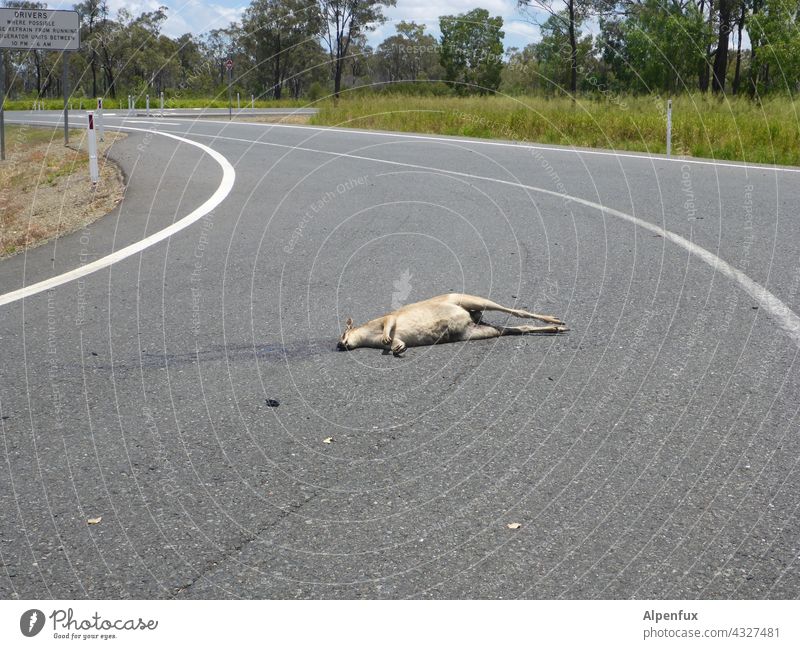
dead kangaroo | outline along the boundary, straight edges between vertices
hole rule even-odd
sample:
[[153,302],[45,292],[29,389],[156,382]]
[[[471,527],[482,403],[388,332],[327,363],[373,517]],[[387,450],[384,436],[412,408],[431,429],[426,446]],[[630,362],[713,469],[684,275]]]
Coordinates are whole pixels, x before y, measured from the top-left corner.
[[[337,345],[340,350],[349,350],[361,347],[389,349],[398,357],[407,347],[459,341],[477,340],[501,336],[534,333],[561,333],[569,330],[559,318],[505,307],[484,298],[463,294],[447,294],[404,306],[386,315],[354,328],[351,317],[346,322],[346,328]],[[553,324],[549,326],[497,326],[481,322],[483,312],[489,310],[499,311],[519,317],[534,319]]]

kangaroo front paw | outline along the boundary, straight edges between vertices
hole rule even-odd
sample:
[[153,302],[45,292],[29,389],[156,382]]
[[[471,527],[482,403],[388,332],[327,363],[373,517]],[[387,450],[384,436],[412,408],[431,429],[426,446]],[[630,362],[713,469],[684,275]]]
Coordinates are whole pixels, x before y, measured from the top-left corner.
[[383,345],[391,345],[392,341],[392,338],[388,336],[383,336],[382,340],[381,341]]
[[539,320],[549,323],[563,326],[564,322],[555,316],[543,315],[544,316],[539,316]]
[[398,356],[402,354],[406,349],[406,344],[401,341],[396,341],[391,348],[394,356]]

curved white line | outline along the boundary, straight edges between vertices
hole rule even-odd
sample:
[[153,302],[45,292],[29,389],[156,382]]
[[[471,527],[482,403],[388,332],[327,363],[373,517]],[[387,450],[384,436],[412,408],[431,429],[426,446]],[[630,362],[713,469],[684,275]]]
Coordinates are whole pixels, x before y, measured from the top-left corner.
[[169,133],[146,129],[122,127],[126,130],[146,132],[161,135],[198,147],[214,159],[223,169],[223,177],[217,189],[209,199],[186,216],[167,227],[143,239],[92,262],[67,272],[25,287],[0,295],[0,306],[25,298],[85,276],[118,262],[164,240],[199,220],[220,204],[228,195],[233,187],[236,173],[233,167],[225,157],[213,149],[201,143]]
[[334,152],[318,149],[224,136],[215,136],[195,134],[200,137],[209,137],[307,152],[419,170],[497,183],[520,188],[575,202],[629,222],[659,235],[688,251],[720,273],[735,282],[772,316],[779,327],[785,331],[795,345],[800,349],[800,318],[782,301],[763,286],[753,280],[743,272],[732,266],[710,251],[675,233],[634,216],[592,201],[546,189],[517,182],[422,165],[369,157],[355,154]]
[[[267,129],[278,128],[319,131],[346,134],[368,135],[409,140],[421,140],[472,145],[502,147],[592,156],[601,156],[617,158],[627,158],[651,161],[735,168],[744,170],[800,173],[800,168],[739,161],[723,161],[699,159],[690,157],[672,156],[612,150],[605,150],[567,146],[550,146],[533,143],[497,141],[473,138],[465,138],[457,136],[441,136],[381,131],[362,130],[354,128],[342,128],[326,126],[319,126],[273,123],[243,122],[232,122],[237,125],[263,127]],[[203,118],[200,123],[231,125],[232,121],[222,121]],[[180,119],[185,122],[198,123],[198,119],[175,117],[173,119]]]

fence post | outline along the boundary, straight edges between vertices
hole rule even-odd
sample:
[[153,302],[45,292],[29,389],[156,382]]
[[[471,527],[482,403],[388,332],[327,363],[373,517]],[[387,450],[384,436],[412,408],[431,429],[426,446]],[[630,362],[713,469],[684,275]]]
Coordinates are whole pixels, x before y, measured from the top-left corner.
[[99,174],[97,158],[97,149],[95,127],[94,113],[91,111],[88,112],[88,142],[89,158],[90,178],[93,185],[96,185],[99,179]]
[[671,156],[671,149],[672,127],[672,100],[670,99],[667,103],[667,133],[666,150],[666,154],[668,157]]
[[97,104],[95,118],[97,134],[99,137],[100,141],[104,141],[103,111],[103,98],[97,98]]

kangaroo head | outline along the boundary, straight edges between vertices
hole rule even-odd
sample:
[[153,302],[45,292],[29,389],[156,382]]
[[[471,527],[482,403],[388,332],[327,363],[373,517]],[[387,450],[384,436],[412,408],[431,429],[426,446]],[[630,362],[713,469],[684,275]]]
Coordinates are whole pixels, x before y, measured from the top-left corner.
[[347,318],[345,325],[346,327],[337,345],[339,350],[346,350],[355,348],[357,346],[355,340],[351,340],[351,335],[354,330],[352,318]]

